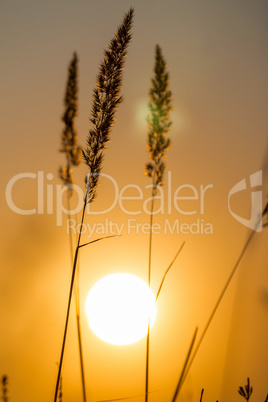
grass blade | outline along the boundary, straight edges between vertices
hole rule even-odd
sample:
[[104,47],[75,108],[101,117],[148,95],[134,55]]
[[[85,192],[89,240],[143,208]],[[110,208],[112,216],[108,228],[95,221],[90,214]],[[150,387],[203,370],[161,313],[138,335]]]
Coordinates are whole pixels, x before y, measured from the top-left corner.
[[[61,372],[64,354],[66,341],[67,332],[69,319],[71,302],[76,271],[78,258],[79,247],[81,236],[81,230],[80,228],[77,244],[74,260],[73,265],[71,281],[69,293],[67,309],[66,316],[64,331],[63,339],[60,358],[58,373],[57,378],[56,387],[54,397],[54,402],[57,402],[57,398],[61,377]],[[84,218],[86,206],[86,201],[84,204],[81,221],[81,226],[79,227],[81,228],[84,221]]]
[[179,378],[179,380],[173,397],[172,402],[175,402],[178,395],[182,386],[184,380],[184,376],[187,365],[190,358],[191,353],[194,345],[195,340],[197,335],[198,327],[196,327],[187,355],[185,360],[181,374]]
[[79,245],[79,248],[83,247],[96,242],[100,241],[104,239],[111,238],[117,238],[121,235],[110,235],[108,236],[107,236],[93,240],[89,242]]
[[155,300],[156,302],[159,296],[164,282],[167,274],[173,265],[181,251],[184,246],[185,242],[186,241],[184,241],[176,254],[174,258],[168,267],[163,277],[160,285],[156,296],[156,300]]
[[[227,280],[211,313],[208,320],[195,349],[184,376],[183,381],[183,383],[189,371],[197,353],[202,342],[210,325],[213,318],[226,291],[239,265],[244,255],[247,248],[250,243],[256,232],[255,230],[252,230],[245,245],[242,250]],[[258,228],[259,224],[263,217],[267,212],[268,208],[268,204],[267,204],[257,222],[255,227]]]

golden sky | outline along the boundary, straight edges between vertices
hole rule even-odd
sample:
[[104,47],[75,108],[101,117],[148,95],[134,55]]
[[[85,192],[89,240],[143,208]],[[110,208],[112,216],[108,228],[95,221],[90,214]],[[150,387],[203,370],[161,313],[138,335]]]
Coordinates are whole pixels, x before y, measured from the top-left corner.
[[[0,313],[1,320],[0,375],[8,374],[10,402],[50,402],[54,395],[70,278],[70,257],[66,215],[61,213],[58,167],[64,163],[64,156],[59,153],[67,67],[75,50],[79,58],[79,116],[77,122],[79,142],[84,147],[88,131],[93,88],[103,54],[125,12],[135,6],[133,34],[125,65],[122,91],[125,102],[118,109],[109,147],[106,151],[98,196],[86,218],[84,241],[92,240],[102,234],[109,234],[117,227],[122,227],[122,236],[97,243],[81,250],[80,271],[81,320],[88,400],[95,401],[142,394],[144,390],[145,355],[145,338],[133,345],[120,347],[104,343],[90,331],[84,311],[87,293],[97,280],[112,272],[130,272],[147,281],[148,253],[148,234],[144,225],[150,221],[144,203],[150,197],[149,180],[144,174],[144,165],[148,160],[146,149],[147,130],[146,121],[148,94],[153,74],[155,44],[160,45],[167,63],[173,100],[171,148],[168,152],[162,209],[154,218],[161,230],[153,236],[152,289],[156,292],[167,267],[183,241],[185,246],[167,278],[158,303],[158,313],[151,337],[150,402],[170,402],[195,328],[199,327],[199,337],[215,303],[250,233],[250,229],[237,218],[251,219],[251,199],[250,178],[256,172],[262,171],[262,200],[267,202],[268,56],[267,0],[112,0],[4,1],[0,3],[1,49],[1,228]],[[254,400],[264,400],[268,391],[267,374],[268,288],[267,253],[268,228],[262,228],[254,237],[226,293],[197,355],[180,395],[180,401],[198,401],[203,387],[205,401],[241,401],[236,389],[251,377]],[[62,374],[64,402],[82,402],[74,309],[72,310]],[[82,192],[87,168],[84,164],[75,169],[75,180]],[[244,178],[248,189],[233,194],[228,209],[228,196],[232,188]],[[14,183],[11,206],[5,195],[9,182],[17,175],[22,178]],[[23,210],[36,209],[36,213],[25,215],[14,211],[14,205]],[[134,186],[143,194],[139,200],[123,200],[124,196],[138,196]],[[195,200],[174,200],[174,196],[194,195]],[[48,213],[48,198],[53,204],[53,214]],[[132,401],[144,401],[141,396]],[[178,190],[183,184],[188,188]]]

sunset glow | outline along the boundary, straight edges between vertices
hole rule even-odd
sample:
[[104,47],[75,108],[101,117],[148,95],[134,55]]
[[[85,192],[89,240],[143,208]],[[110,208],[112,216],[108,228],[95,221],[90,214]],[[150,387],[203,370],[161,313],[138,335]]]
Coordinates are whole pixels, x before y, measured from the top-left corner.
[[[268,220],[268,47],[268,1],[263,0],[97,1],[55,1],[14,0],[1,2],[1,151],[1,253],[0,286],[1,344],[0,402],[80,402],[122,400],[138,402],[246,401],[238,391],[250,382],[253,392],[250,402],[265,401],[267,394],[268,272],[267,268]],[[125,36],[128,29],[119,30],[125,15],[134,7],[130,41]],[[87,159],[81,157],[80,150],[86,150]],[[174,393],[179,383],[179,393],[174,400]],[[152,328],[148,335],[149,314]],[[180,377],[184,366],[186,376]]]
[[91,330],[101,339],[106,342],[117,345],[124,345],[136,342],[146,335],[148,326],[148,319],[151,318],[151,327],[156,319],[156,312],[155,297],[146,284],[138,277],[130,274],[120,273],[105,276],[93,286],[88,295],[85,308]]

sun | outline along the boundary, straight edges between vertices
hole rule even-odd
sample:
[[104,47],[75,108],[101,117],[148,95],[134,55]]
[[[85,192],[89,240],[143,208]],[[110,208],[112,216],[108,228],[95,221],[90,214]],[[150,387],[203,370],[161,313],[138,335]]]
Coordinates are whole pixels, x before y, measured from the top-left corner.
[[85,309],[88,320],[89,326],[94,333],[103,341],[116,345],[126,345],[136,342],[142,338],[147,334],[149,317],[151,327],[156,319],[156,309],[155,298],[152,292],[144,281],[134,275],[126,273],[114,273],[103,278],[94,285],[89,292],[86,300]]

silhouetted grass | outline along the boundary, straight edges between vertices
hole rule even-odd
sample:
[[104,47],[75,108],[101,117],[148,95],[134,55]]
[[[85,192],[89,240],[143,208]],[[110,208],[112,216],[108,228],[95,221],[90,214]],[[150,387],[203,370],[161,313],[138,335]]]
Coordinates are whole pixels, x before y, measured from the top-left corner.
[[158,290],[155,301],[156,303],[157,301],[161,291],[166,277],[168,273],[172,267],[178,256],[183,248],[185,244],[185,241],[184,241],[178,251],[175,256],[166,270],[164,274]]
[[58,396],[58,402],[63,402],[63,389],[62,380],[62,376],[60,379],[59,389]]
[[[76,119],[78,114],[78,59],[75,52],[69,66],[65,97],[65,111],[62,119],[64,123],[64,129],[61,138],[61,152],[65,154],[66,158],[66,167],[59,167],[59,175],[64,184],[68,187],[67,197],[68,205],[68,219],[71,219],[70,210],[70,202],[73,191],[73,187],[74,183],[72,173],[72,167],[80,165],[81,159],[81,147],[78,146],[77,139]],[[76,279],[76,285],[74,289],[76,315],[76,319],[78,342],[79,357],[81,374],[83,401],[86,402],[86,395],[85,378],[83,358],[82,337],[81,333],[80,316],[79,289],[79,275],[78,273],[79,267],[78,263]],[[70,248],[71,268],[73,261],[73,246],[72,231],[69,231]]]
[[183,380],[184,376],[187,366],[188,362],[190,358],[191,354],[195,341],[197,334],[198,328],[196,328],[194,332],[193,337],[191,341],[187,355],[180,375],[176,389],[174,395],[172,399],[172,402],[175,402],[178,396],[183,383]]
[[105,57],[103,61],[100,65],[100,71],[97,80],[97,84],[93,96],[93,106],[90,120],[92,124],[87,140],[87,147],[82,151],[84,159],[88,167],[90,172],[86,177],[86,191],[82,213],[81,222],[74,259],[68,301],[64,332],[58,373],[54,398],[54,402],[57,402],[57,398],[60,380],[68,326],[71,301],[76,270],[81,239],[81,229],[83,225],[85,215],[86,205],[94,200],[96,196],[96,190],[101,169],[103,157],[103,151],[107,144],[114,120],[115,111],[117,107],[122,101],[120,93],[124,60],[127,53],[127,48],[131,39],[131,31],[135,9],[131,8],[125,16],[114,37],[110,43],[107,51],[105,51]]
[[[199,340],[196,346],[192,356],[188,364],[188,366],[184,376],[183,381],[183,383],[189,371],[197,353],[200,347],[209,327],[218,308],[233,277],[246,251],[250,243],[256,232],[255,230],[252,230],[245,245],[242,250],[229,276],[220,294],[212,311],[206,324]],[[257,222],[256,223],[255,228],[259,228],[258,227],[263,218],[267,212],[268,208],[268,204],[267,204],[264,209]]]
[[[247,383],[244,387],[240,386],[237,392],[242,396],[248,401],[253,392],[253,388],[250,384],[250,380],[251,379],[247,378]],[[9,398],[8,397],[8,389],[7,387],[8,383],[8,379],[7,375],[3,375],[1,379],[2,391],[2,398],[3,402],[8,402]],[[144,394],[139,394],[125,397],[109,399],[95,401],[98,402],[114,402],[128,400],[144,396]],[[58,402],[63,402],[62,382],[62,378],[60,378],[59,387],[58,398]],[[196,336],[197,332],[197,328],[196,327],[191,344],[185,361],[186,363],[191,352]],[[178,395],[176,392],[179,387],[179,382],[172,401],[173,402],[177,399]],[[204,388],[202,388],[200,398],[200,402],[204,401],[203,400]],[[264,401],[264,402],[268,402],[268,392]],[[151,394],[157,391],[151,391],[150,394]],[[183,374],[185,363],[182,372]],[[181,374],[180,379],[183,377]]]
[[77,142],[78,137],[77,135],[76,120],[78,113],[78,61],[77,54],[74,53],[68,69],[68,76],[64,101],[65,107],[65,111],[62,117],[62,121],[64,122],[64,129],[61,138],[61,147],[60,152],[64,153],[66,157],[66,167],[59,167],[59,175],[64,184],[68,186],[69,192],[72,193],[73,180],[72,173],[72,167],[80,165],[81,159],[81,148]]
[[247,383],[244,387],[240,386],[238,390],[238,393],[248,401],[249,400],[251,395],[253,391],[253,387],[251,386],[250,385],[250,380],[251,379],[247,378]]
[[[151,270],[152,248],[152,236],[153,214],[155,197],[157,192],[157,187],[163,185],[165,165],[163,158],[170,146],[170,140],[166,136],[171,127],[170,115],[171,109],[171,91],[168,89],[169,85],[169,75],[167,71],[166,63],[159,45],[156,45],[155,54],[154,76],[152,80],[152,86],[149,93],[150,97],[149,108],[149,116],[147,117],[148,129],[148,137],[147,148],[151,162],[145,165],[145,174],[152,179],[152,196],[150,216],[149,252],[148,265],[148,286],[151,287]],[[145,402],[148,402],[149,382],[150,328],[150,320],[149,318],[146,342],[146,357],[145,380]]]
[[87,146],[82,151],[85,162],[89,169],[90,173],[86,179],[86,194],[85,203],[90,203],[95,199],[97,187],[103,159],[103,151],[106,147],[110,139],[110,134],[115,118],[115,113],[116,109],[123,99],[120,94],[124,62],[127,52],[127,48],[131,38],[131,29],[134,12],[132,8],[125,16],[123,23],[119,27],[114,37],[109,45],[109,49],[105,52],[105,56],[104,60],[101,64],[99,73],[97,77],[97,84],[93,94],[93,105],[90,120],[92,124],[92,129],[90,129],[87,139]]

